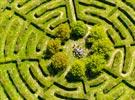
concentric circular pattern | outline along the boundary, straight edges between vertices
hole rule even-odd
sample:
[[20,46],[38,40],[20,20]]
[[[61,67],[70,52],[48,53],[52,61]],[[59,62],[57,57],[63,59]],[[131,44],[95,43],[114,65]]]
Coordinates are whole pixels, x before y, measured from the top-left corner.
[[[0,0],[0,100],[59,100],[63,99],[66,100],[118,100],[135,100],[135,46],[134,48],[135,42],[135,0]],[[69,71],[70,65],[68,67],[65,71],[60,74],[55,76],[51,76],[49,70],[48,72],[47,66],[50,62],[50,60],[45,60],[44,56],[47,44],[54,34],[57,28],[61,23],[65,23],[70,25],[78,20],[80,20],[86,23],[89,28],[97,24],[103,25],[106,29],[108,37],[114,46],[115,50],[111,58],[108,63],[108,67],[103,70],[102,74],[93,79],[89,81],[72,83],[67,81],[65,77],[68,71]],[[80,46],[83,46],[83,37],[81,41],[82,45],[80,45],[80,42],[71,40],[67,41],[61,48],[71,56],[78,54],[80,58],[83,54],[84,58],[86,54],[81,51],[88,51],[81,47],[77,47],[81,49],[74,50],[73,46],[77,44]],[[70,59],[72,64],[73,59]],[[74,52],[73,54],[72,50],[73,47]]]

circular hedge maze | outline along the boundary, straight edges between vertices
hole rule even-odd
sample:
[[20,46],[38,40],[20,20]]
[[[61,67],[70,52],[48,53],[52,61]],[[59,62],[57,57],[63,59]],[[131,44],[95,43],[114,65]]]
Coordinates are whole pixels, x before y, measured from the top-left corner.
[[0,100],[135,100],[135,30],[135,0],[0,0]]

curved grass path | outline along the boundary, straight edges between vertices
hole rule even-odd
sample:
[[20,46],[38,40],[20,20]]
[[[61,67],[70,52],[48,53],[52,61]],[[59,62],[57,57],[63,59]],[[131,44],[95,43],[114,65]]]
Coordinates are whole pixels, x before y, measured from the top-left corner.
[[[0,100],[135,100],[135,60],[135,23],[135,0],[0,0]],[[108,37],[114,46],[115,50],[111,58],[108,63],[108,67],[102,70],[102,74],[91,80],[80,82],[71,83],[66,81],[65,77],[69,70],[71,66],[69,65],[67,69],[63,72],[54,77],[50,75],[47,67],[51,60],[44,60],[44,54],[48,41],[54,34],[58,26],[62,23],[67,23],[71,26],[72,23],[78,20],[84,21],[90,28],[97,24],[103,25],[105,27]],[[75,43],[82,43],[83,47],[83,38],[78,41],[69,40],[62,48],[69,54],[71,63],[75,60],[72,53],[72,48]]]

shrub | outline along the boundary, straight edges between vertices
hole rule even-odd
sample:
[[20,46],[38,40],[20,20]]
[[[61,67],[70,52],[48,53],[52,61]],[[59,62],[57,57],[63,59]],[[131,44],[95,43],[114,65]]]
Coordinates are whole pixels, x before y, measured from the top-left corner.
[[68,62],[68,57],[65,53],[61,52],[60,52],[56,53],[56,54],[52,56],[51,61],[51,66],[54,73],[55,74],[56,74],[61,71],[65,69],[66,69],[67,65],[68,67],[69,60]]
[[87,48],[91,48],[92,44],[94,43],[95,39],[94,39],[89,35],[88,37],[87,35],[86,42],[86,46]]
[[94,76],[95,76],[99,74],[101,70],[105,67],[106,63],[106,62],[103,56],[101,55],[100,55],[95,54],[91,55],[89,59],[87,65],[86,63],[86,68],[88,76],[91,76],[89,77]]
[[91,31],[89,35],[86,39],[86,46],[91,49],[92,52],[98,54],[100,54],[104,56],[106,60],[110,58],[112,51],[114,50],[113,45],[110,40],[109,40],[107,36],[105,27],[104,27],[100,25],[98,25],[94,26],[91,30]]
[[59,52],[59,51],[61,44],[60,40],[58,39],[52,39],[48,41],[47,48],[46,52],[48,56],[51,56],[58,52]]
[[101,39],[99,40],[98,40],[95,42],[93,44],[91,48],[94,53],[103,55],[105,58],[105,59],[109,59],[113,50],[114,50],[113,45],[108,39],[103,39],[105,40]]
[[84,36],[85,36],[88,31],[88,28],[85,23],[81,21],[78,21],[72,24],[72,33],[71,33],[74,39],[75,38],[80,38]]
[[80,61],[81,60],[76,60],[71,67],[71,68],[68,74],[67,75],[67,79],[70,81],[80,81],[84,79],[85,75],[85,66],[84,62]]
[[106,39],[107,37],[105,30],[106,29],[102,26],[99,26],[97,25],[93,27],[92,28],[89,35],[87,36],[86,41],[86,45],[90,47],[91,47],[93,43],[99,39]]
[[69,39],[70,38],[70,34],[71,32],[70,28],[68,24],[62,24],[60,25],[59,25],[55,35],[58,39],[59,37],[64,43],[64,41]]
[[91,30],[90,35],[94,40],[102,39],[105,38],[103,39],[107,38],[106,30],[105,27],[104,27],[100,25],[95,25]]

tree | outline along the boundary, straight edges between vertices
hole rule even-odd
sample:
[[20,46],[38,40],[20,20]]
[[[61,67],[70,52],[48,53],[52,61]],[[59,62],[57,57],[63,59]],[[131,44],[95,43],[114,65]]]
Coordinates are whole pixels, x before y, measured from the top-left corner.
[[62,41],[63,42],[69,39],[70,38],[70,34],[71,32],[70,28],[68,24],[60,24],[58,27],[55,35],[56,37],[61,39]]
[[85,66],[84,62],[80,61],[81,60],[76,60],[71,67],[71,68],[68,74],[67,75],[67,79],[70,81],[80,81],[84,79],[85,77]]
[[113,50],[114,50],[113,45],[109,39],[108,40],[108,36],[107,36],[105,27],[104,27],[100,25],[95,25],[94,28],[93,26],[89,35],[86,40],[86,46],[91,49],[92,53],[94,53],[99,54],[104,56],[107,61],[110,57]]
[[95,42],[93,44],[91,48],[94,53],[103,55],[107,61],[109,59],[111,55],[113,50],[114,50],[113,45],[110,41],[109,39],[100,39]]
[[58,39],[52,39],[48,41],[46,53],[47,53],[47,56],[51,56],[58,52],[59,52],[59,51],[61,44],[60,40]]
[[51,67],[54,73],[55,74],[56,74],[61,71],[65,69],[67,68],[65,67],[67,67],[69,63],[69,59],[66,53],[62,52],[60,52],[56,53],[56,54],[52,56],[51,61]]
[[94,42],[100,39],[107,39],[106,29],[102,26],[100,25],[95,25],[95,26],[91,28],[93,29],[91,29],[89,34],[86,39],[86,43],[87,47],[89,47],[90,48]]
[[106,62],[103,56],[101,55],[94,54],[92,55],[91,55],[89,59],[87,64],[86,65],[86,70],[88,71],[86,71],[89,77],[98,75],[101,71],[106,65]]
[[85,36],[88,31],[88,28],[85,23],[81,21],[76,21],[78,22],[73,23],[71,29],[72,30],[71,35],[72,33],[73,38],[77,39],[82,37]]
[[106,30],[105,27],[104,27],[101,25],[96,25],[93,27],[92,28],[90,32],[90,36],[94,39],[96,40],[101,39],[105,38],[103,39],[107,38]]

